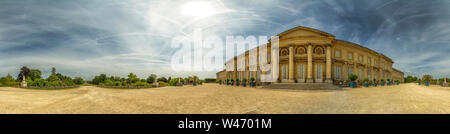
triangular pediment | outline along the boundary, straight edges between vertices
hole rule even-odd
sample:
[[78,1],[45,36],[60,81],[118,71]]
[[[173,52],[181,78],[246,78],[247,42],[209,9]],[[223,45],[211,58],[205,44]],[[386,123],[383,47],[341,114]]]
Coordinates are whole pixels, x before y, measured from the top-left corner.
[[334,38],[335,36],[331,34],[315,29],[304,27],[298,27],[291,29],[279,34],[280,38],[284,38],[284,39],[288,38],[299,37],[321,37]]

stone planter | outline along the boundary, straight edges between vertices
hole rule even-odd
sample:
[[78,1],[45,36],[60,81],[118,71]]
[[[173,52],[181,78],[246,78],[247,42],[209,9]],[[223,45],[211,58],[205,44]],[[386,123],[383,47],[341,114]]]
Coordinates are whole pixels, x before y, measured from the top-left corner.
[[247,84],[246,83],[242,83],[242,86],[245,87],[246,87]]
[[256,83],[255,82],[251,82],[250,85],[252,87],[256,87]]
[[356,88],[357,87],[357,83],[355,82],[350,82],[349,86],[353,88]]
[[193,86],[197,86],[197,83],[195,82],[193,82]]
[[383,86],[386,84],[384,83],[379,84],[382,86]]
[[367,83],[362,84],[365,86],[363,87],[369,87],[369,84]]
[[429,86],[429,82],[427,82],[426,81],[425,86]]
[[376,87],[378,85],[376,84],[372,84],[373,87]]

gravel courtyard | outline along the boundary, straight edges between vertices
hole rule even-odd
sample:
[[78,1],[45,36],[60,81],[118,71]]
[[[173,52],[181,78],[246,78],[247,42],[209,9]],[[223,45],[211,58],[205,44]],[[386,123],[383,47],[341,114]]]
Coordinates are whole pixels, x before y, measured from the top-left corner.
[[72,89],[55,91],[49,90],[36,90],[0,87],[0,113],[33,113],[102,114],[128,113],[135,114],[145,113],[154,114],[177,114],[181,113],[216,114],[269,113],[267,114],[289,113],[356,113],[367,114],[378,113],[385,114],[392,113],[396,114],[431,113],[450,113],[450,88],[439,87],[437,86],[426,87],[413,84],[404,84],[395,86],[319,91],[280,90],[270,89],[236,87],[213,84],[207,84],[200,86],[168,87],[148,89],[107,89],[88,86]]

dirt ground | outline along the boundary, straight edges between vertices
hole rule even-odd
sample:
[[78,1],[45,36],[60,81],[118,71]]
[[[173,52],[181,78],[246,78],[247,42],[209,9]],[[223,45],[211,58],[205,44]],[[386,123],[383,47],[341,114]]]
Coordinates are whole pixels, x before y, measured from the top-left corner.
[[181,113],[216,114],[267,113],[271,114],[286,113],[355,113],[370,114],[374,113],[387,114],[393,113],[398,114],[427,113],[450,113],[450,88],[439,87],[437,86],[426,87],[415,84],[405,84],[393,86],[320,91],[310,91],[284,90],[253,88],[235,87],[213,84],[207,84],[200,86],[168,87],[148,89],[107,89],[88,86],[72,89],[55,91],[49,90],[44,90],[24,89],[0,87],[0,113],[20,113],[85,114],[138,114],[142,113],[157,114],[177,114]]

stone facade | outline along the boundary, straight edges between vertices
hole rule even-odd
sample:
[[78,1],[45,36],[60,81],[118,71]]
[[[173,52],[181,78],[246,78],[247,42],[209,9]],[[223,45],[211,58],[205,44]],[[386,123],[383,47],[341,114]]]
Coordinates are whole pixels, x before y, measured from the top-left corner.
[[[296,27],[278,35],[279,39],[278,49],[279,59],[273,58],[275,53],[271,53],[271,41],[267,45],[267,61],[270,62],[275,60],[279,60],[279,73],[277,82],[284,83],[342,83],[348,81],[348,75],[353,74],[359,75],[358,82],[362,82],[366,77],[370,80],[376,79],[379,80],[383,79],[398,80],[403,82],[404,73],[391,67],[395,63],[389,58],[380,53],[374,51],[370,49],[357,44],[341,40],[335,39],[335,36],[315,29],[304,27]],[[236,79],[241,79],[246,78],[248,81],[253,76],[259,83],[261,74],[273,73],[276,71],[270,72],[262,72],[259,65],[259,51],[261,47],[250,50],[258,52],[256,64],[249,64],[249,51],[248,51],[225,63],[226,69],[235,71],[222,71],[217,73],[217,80]],[[244,62],[236,60],[241,56],[245,56],[245,63],[238,66],[237,62]],[[249,71],[249,68],[257,68],[258,71]]]

